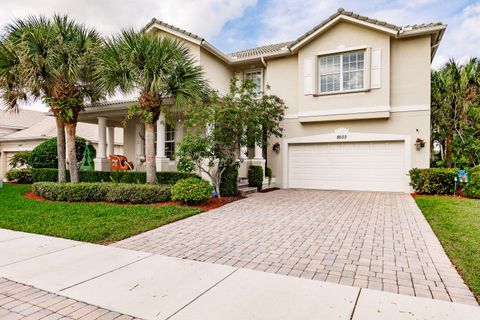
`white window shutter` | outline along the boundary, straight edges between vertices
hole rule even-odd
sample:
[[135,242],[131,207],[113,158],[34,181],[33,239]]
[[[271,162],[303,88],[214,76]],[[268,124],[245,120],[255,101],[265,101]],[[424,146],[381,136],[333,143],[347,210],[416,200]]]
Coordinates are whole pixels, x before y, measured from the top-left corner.
[[372,48],[371,53],[371,77],[370,75],[371,83],[371,88],[380,88],[381,86],[381,48]]
[[314,61],[313,57],[311,58],[305,58],[304,61],[304,95],[313,95],[315,92],[315,84],[314,86],[315,81],[314,74],[315,74],[314,69]]

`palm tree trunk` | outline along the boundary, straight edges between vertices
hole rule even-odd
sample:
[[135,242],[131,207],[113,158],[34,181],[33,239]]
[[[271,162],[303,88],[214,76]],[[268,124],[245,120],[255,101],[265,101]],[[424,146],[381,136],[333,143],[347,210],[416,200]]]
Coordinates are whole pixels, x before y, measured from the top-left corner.
[[145,143],[146,165],[146,175],[147,183],[151,184],[155,184],[157,182],[156,175],[155,149],[155,124],[147,123],[145,127]]
[[452,145],[453,137],[451,132],[447,132],[445,145],[445,152],[446,166],[447,168],[451,168],[453,166],[452,159],[452,153],[453,147]]
[[63,119],[57,116],[56,116],[57,138],[57,148],[58,170],[58,182],[66,182],[66,153],[65,130],[65,125]]
[[77,123],[68,123],[65,124],[67,135],[67,151],[69,164],[70,176],[70,181],[73,183],[79,183],[79,178],[77,160],[75,144],[76,128]]

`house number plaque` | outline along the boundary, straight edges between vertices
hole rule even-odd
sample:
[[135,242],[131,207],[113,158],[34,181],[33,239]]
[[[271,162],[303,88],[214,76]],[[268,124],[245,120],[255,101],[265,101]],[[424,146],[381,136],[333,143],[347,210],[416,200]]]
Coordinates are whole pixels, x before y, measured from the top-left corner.
[[345,134],[340,134],[338,135],[337,136],[337,140],[343,140],[347,139],[347,135]]

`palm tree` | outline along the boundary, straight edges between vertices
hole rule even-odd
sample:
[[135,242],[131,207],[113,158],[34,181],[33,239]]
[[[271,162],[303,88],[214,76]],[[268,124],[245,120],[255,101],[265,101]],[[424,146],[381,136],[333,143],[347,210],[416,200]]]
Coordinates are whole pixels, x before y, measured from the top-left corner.
[[[78,113],[82,110],[86,100],[96,100],[102,96],[101,92],[95,83],[94,72],[96,58],[100,51],[101,39],[97,32],[73,21],[66,16],[55,15],[52,19],[33,16],[15,21],[6,27],[7,34],[3,40],[0,49],[0,82],[3,100],[9,109],[16,110],[20,101],[26,101],[30,98],[43,100],[49,107],[56,119],[57,131],[57,146],[59,177],[60,182],[66,181],[65,147],[69,146],[67,152],[68,156],[71,182],[79,182],[75,146],[75,136]],[[65,140],[65,128],[67,133]]]
[[112,95],[118,89],[125,93],[139,93],[138,104],[138,112],[145,125],[145,143],[147,182],[152,184],[156,182],[155,146],[154,144],[155,126],[162,109],[165,98],[172,98],[176,107],[190,103],[197,99],[206,97],[208,93],[208,85],[204,77],[202,69],[189,54],[188,50],[177,41],[167,38],[163,38],[143,32],[137,32],[133,30],[123,30],[120,34],[106,42],[99,66],[98,71],[101,87]]
[[477,59],[471,58],[465,65],[461,65],[453,60],[450,60],[444,67],[439,70],[432,72],[432,87],[431,92],[432,114],[432,131],[439,135],[443,136],[445,147],[445,163],[448,168],[454,165],[452,157],[453,155],[453,144],[454,138],[463,139],[463,130],[462,125],[468,122],[468,112],[471,104],[477,102],[480,83],[480,66]]

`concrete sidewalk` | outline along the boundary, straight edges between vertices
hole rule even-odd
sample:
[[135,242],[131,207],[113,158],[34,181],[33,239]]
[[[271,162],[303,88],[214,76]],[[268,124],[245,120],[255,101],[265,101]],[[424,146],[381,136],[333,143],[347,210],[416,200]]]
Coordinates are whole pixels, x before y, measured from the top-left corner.
[[221,265],[193,261],[134,251],[0,229],[0,277],[5,278],[100,308],[145,319],[209,319],[353,319],[357,320],[386,319],[480,319],[480,307],[383,292],[273,274]]

